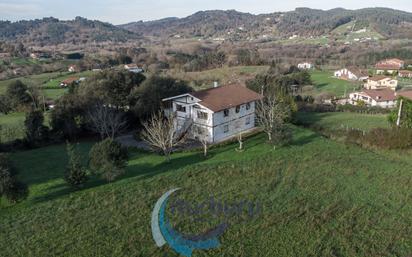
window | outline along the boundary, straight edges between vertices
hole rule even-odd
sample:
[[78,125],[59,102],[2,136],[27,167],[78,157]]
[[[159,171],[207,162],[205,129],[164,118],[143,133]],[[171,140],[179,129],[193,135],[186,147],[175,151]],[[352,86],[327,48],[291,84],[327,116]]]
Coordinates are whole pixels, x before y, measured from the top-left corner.
[[179,104],[176,104],[176,110],[180,112],[186,112],[186,107]]
[[251,118],[250,117],[246,117],[246,121],[245,124],[248,125],[250,124],[251,120]]
[[225,109],[224,112],[224,117],[228,117],[229,115],[229,109]]
[[224,133],[228,133],[229,131],[229,125],[224,125],[223,130]]
[[240,112],[240,105],[235,107],[237,108],[235,109],[237,114],[238,113]]
[[197,116],[199,119],[206,120],[208,119],[208,113],[200,111],[197,111]]
[[246,110],[250,110],[251,106],[250,102],[249,104],[248,102],[246,105]]

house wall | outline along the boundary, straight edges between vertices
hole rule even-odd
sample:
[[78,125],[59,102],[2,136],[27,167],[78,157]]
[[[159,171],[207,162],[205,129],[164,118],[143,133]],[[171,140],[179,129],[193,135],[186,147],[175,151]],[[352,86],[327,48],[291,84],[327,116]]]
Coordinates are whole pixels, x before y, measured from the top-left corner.
[[365,88],[370,89],[389,88],[390,88],[394,90],[397,88],[398,82],[397,80],[389,79],[384,79],[379,81],[369,80],[367,82],[364,86]]
[[[224,111],[221,111],[214,114],[213,120],[214,127],[213,132],[214,142],[218,142],[222,141],[239,133],[239,132],[248,130],[255,127],[255,102],[251,102],[249,111],[246,108],[246,104],[241,105],[239,113],[236,113],[236,108],[229,108],[229,117],[224,117]],[[229,131],[225,132],[225,126],[228,126]],[[249,124],[245,124],[247,120],[249,120]]]
[[347,79],[352,80],[358,80],[358,77],[353,73],[349,70],[347,69],[343,69],[336,71],[334,74],[335,77]]

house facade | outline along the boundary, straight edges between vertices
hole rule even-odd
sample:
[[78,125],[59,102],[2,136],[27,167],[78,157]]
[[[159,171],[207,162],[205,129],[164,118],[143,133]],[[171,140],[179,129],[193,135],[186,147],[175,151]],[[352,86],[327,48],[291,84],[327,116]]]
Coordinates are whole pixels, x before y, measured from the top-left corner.
[[174,113],[176,130],[182,134],[186,134],[192,139],[207,141],[209,143],[216,143],[224,141],[242,132],[249,131],[255,127],[255,111],[256,101],[260,100],[261,96],[253,91],[239,85],[223,86],[163,99],[166,114]]
[[130,72],[136,73],[140,73],[144,71],[144,70],[135,64],[127,64],[123,66],[125,67],[124,68]]
[[304,63],[300,63],[296,66],[300,69],[303,70],[309,70],[314,68],[314,65],[311,63],[305,62]]
[[349,95],[348,103],[354,105],[358,105],[362,103],[367,106],[375,107],[375,106],[383,108],[392,108],[396,107],[396,101],[397,97],[395,92],[387,87],[382,89],[366,90],[359,92],[354,92]]
[[394,74],[398,72],[403,68],[404,68],[405,63],[403,60],[397,59],[387,59],[379,62],[375,65],[377,74]]
[[398,84],[398,80],[394,79],[390,77],[382,76],[373,76],[375,77],[370,77],[364,85],[364,88],[370,90],[386,88],[388,88],[394,91],[397,89]]
[[334,77],[341,79],[356,81],[362,81],[368,79],[368,73],[365,71],[364,71],[357,69],[353,69],[343,68],[343,69],[335,71],[334,73]]
[[402,78],[412,78],[412,71],[408,70],[401,70],[400,72],[399,70],[398,76]]

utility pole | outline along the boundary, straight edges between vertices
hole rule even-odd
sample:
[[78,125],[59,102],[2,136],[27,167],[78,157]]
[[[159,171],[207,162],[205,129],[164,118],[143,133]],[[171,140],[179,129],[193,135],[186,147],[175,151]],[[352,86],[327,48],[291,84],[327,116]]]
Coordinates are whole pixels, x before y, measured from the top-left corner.
[[398,128],[400,126],[400,122],[402,110],[403,104],[403,99],[401,99],[400,102],[398,114],[397,120],[396,124]]

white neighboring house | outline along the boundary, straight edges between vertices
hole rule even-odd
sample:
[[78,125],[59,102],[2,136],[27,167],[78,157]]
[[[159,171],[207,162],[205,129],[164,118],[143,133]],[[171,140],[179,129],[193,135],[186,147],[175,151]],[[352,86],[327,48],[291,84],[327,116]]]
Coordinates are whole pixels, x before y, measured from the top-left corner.
[[394,92],[397,88],[398,84],[398,80],[394,79],[390,77],[382,76],[373,76],[375,77],[370,77],[364,85],[364,89],[365,88],[369,90],[385,88],[389,88],[393,90]]
[[241,85],[228,85],[185,94],[163,99],[165,106],[165,114],[176,113],[176,128],[181,134],[188,133],[189,138],[194,139],[203,139],[210,143],[216,143],[221,142],[235,136],[240,132],[245,132],[255,128],[255,102],[261,99],[261,95]]
[[296,66],[300,69],[303,70],[309,70],[314,68],[314,65],[311,63],[305,62],[304,63],[300,63]]
[[388,88],[382,88],[384,89],[364,90],[360,92],[354,92],[349,95],[349,104],[356,105],[358,105],[358,103],[362,102],[367,106],[377,106],[383,108],[394,108],[396,105],[396,101],[397,97],[395,92],[392,90]]
[[142,73],[144,70],[136,65],[137,64],[127,64],[123,66],[125,67],[124,68],[130,72],[137,73]]
[[352,69],[344,68],[340,70],[334,72],[334,77],[341,79],[357,81],[362,81],[368,79],[368,73],[365,71],[364,71],[357,69]]

